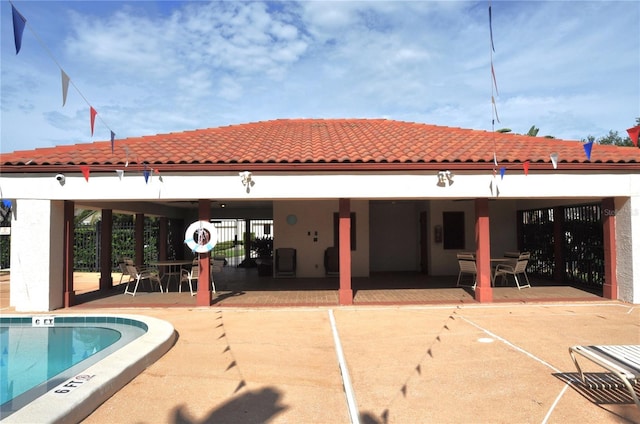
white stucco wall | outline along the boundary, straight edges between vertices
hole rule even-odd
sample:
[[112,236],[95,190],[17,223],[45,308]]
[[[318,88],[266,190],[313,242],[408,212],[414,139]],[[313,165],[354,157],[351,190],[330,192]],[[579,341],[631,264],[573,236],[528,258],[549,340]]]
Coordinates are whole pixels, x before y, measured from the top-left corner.
[[624,301],[637,304],[640,304],[640,195],[628,198],[617,198],[615,204],[616,209],[613,212],[616,218],[616,269],[618,289],[618,298]]
[[371,202],[370,207],[370,221],[369,225],[370,239],[370,260],[372,272],[397,271],[420,271],[420,236],[419,215],[421,210],[426,210],[426,202],[416,202],[386,201],[384,202]]
[[472,199],[480,197],[495,197],[495,192],[490,190],[490,183],[498,184],[501,199],[516,198],[583,198],[628,196],[633,176],[628,174],[601,173],[597,172],[557,174],[549,171],[535,171],[526,176],[517,171],[508,172],[503,180],[491,178],[490,173],[454,173],[455,183],[448,188],[437,187],[437,174],[434,170],[408,173],[360,173],[356,174],[336,173],[285,173],[253,172],[254,184],[248,193],[236,172],[197,175],[162,173],[162,179],[154,175],[146,183],[141,171],[127,171],[121,180],[115,172],[92,172],[87,182],[80,172],[66,174],[66,180],[63,186],[56,181],[55,174],[1,174],[0,179],[4,198],[12,199],[21,198],[66,200],[166,200],[210,198],[215,199],[279,199],[283,200],[304,199],[333,199],[340,198],[363,199],[383,199],[387,198],[406,199]]
[[[274,228],[274,249],[282,247],[289,247],[297,249],[297,276],[304,278],[325,276],[324,263],[324,252],[327,247],[333,246],[333,214],[339,211],[338,200],[310,200],[306,201],[274,201],[273,206]],[[368,201],[351,201],[350,209],[356,214],[356,250],[351,252],[352,260],[352,275],[356,277],[369,276],[369,220]],[[287,223],[287,218],[290,214],[297,216],[297,222],[292,225]]]
[[15,307],[16,311],[27,312],[49,311],[63,306],[63,237],[64,205],[63,201],[32,200],[19,199],[13,205],[11,248],[11,280],[10,305]]

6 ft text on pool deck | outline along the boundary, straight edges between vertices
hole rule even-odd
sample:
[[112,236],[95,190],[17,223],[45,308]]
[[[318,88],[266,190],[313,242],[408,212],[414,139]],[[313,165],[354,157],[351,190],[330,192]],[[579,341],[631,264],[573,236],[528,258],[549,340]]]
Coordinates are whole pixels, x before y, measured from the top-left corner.
[[35,327],[53,327],[55,323],[54,320],[56,319],[52,316],[45,316],[43,317],[32,317],[32,326]]

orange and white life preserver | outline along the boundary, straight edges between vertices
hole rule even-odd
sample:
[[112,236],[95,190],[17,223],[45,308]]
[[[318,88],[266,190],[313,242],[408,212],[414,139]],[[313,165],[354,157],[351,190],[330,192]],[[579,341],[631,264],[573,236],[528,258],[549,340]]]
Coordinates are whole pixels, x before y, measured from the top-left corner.
[[184,242],[193,252],[202,253],[206,253],[213,250],[217,242],[217,232],[213,224],[207,221],[201,220],[193,223],[186,229]]

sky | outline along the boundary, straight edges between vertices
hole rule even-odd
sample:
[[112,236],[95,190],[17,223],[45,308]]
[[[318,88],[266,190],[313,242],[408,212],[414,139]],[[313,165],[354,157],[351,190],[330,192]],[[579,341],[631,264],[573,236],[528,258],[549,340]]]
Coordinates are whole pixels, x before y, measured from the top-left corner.
[[[640,1],[387,1],[217,2],[195,1],[0,1],[1,73],[0,152],[110,140],[111,130],[117,139],[287,118],[380,118],[491,131],[509,127],[514,133],[526,133],[533,124],[540,129],[539,135],[574,140],[605,136],[612,129],[624,137],[640,115]],[[15,52],[11,4],[27,19],[19,54]],[[71,78],[66,104],[62,105],[61,69]],[[90,106],[98,112],[93,136],[90,127]],[[491,75],[491,63],[495,72],[495,85]],[[493,16],[489,24],[489,3]]]

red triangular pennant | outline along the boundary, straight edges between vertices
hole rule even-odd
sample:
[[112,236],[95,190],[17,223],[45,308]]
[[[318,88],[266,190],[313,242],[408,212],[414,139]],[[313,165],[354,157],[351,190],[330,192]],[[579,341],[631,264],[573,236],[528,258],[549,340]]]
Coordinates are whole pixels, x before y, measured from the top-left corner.
[[94,128],[95,118],[97,114],[97,111],[92,107],[90,107],[90,117],[91,123],[90,121],[91,127],[91,136],[93,136],[94,132]]
[[85,165],[80,167],[83,175],[86,181],[88,182],[90,173],[90,167]]
[[628,134],[631,139],[632,143],[637,147],[640,134],[640,125],[634,127],[633,128],[627,129]]
[[529,161],[525,161],[523,164],[524,172],[526,177],[528,175],[530,162]]

